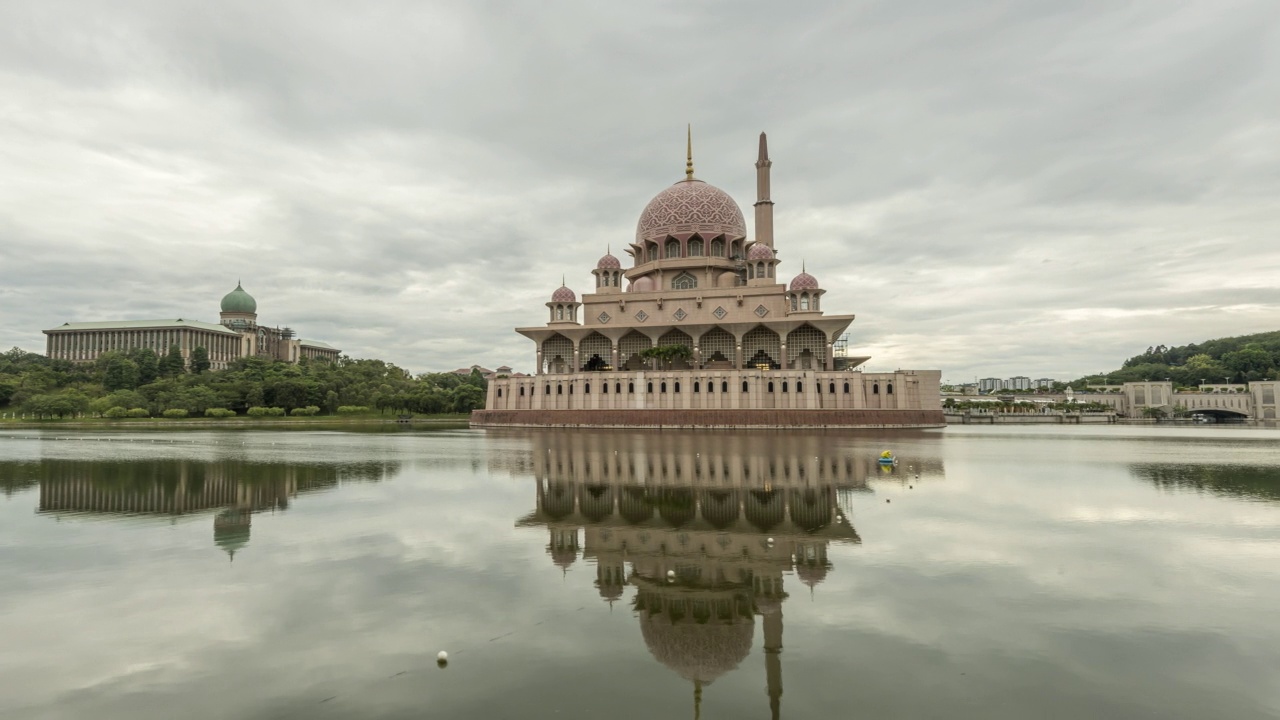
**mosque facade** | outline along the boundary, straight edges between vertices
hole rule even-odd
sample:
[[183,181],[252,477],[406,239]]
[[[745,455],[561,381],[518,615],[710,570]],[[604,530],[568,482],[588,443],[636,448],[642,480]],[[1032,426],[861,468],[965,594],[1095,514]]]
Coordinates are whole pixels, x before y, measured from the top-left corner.
[[341,351],[323,342],[297,339],[292,328],[260,325],[257,318],[257,302],[239,284],[221,300],[219,324],[187,319],[134,320],[99,322],[70,322],[45,331],[48,358],[78,362],[92,362],[105,352],[127,352],[141,348],[152,349],[159,357],[164,355],[176,344],[187,363],[198,346],[207,350],[211,369],[221,370],[240,357],[262,357],[294,363],[303,358],[336,361]]
[[521,426],[932,427],[944,425],[939,395],[940,370],[862,371],[868,357],[849,356],[841,341],[855,316],[826,313],[827,289],[805,268],[784,283],[775,242],[767,138],[763,132],[759,139],[754,237],[750,239],[740,206],[727,193],[694,177],[691,149],[684,178],[656,195],[641,212],[634,241],[625,248],[630,267],[609,252],[595,264],[593,292],[580,296],[564,284],[549,297],[546,325],[516,329],[535,343],[537,372],[533,376],[497,378],[490,382],[485,410],[472,413],[473,426]]

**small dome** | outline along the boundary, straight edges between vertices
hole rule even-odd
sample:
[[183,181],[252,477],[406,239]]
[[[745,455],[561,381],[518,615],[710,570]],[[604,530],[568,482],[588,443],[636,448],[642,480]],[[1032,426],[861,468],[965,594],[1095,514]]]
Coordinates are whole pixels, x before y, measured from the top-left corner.
[[803,272],[794,277],[790,284],[790,290],[794,292],[797,291],[819,289],[818,281],[811,275],[806,272]]
[[661,239],[672,233],[701,233],[704,238],[725,235],[733,239],[745,237],[746,227],[742,212],[732,197],[718,188],[696,179],[686,179],[678,182],[662,191],[650,201],[643,211],[637,226],[637,241]]
[[618,258],[609,253],[600,258],[597,264],[597,269],[617,269],[621,267],[621,264]]
[[652,292],[655,288],[655,281],[650,276],[646,276],[635,279],[631,284],[630,289],[631,292]]
[[574,292],[566,286],[562,286],[555,291],[551,297],[551,302],[576,302],[576,296]]
[[747,254],[747,260],[772,260],[775,256],[773,251],[767,244],[756,242],[749,250]]
[[819,564],[801,564],[796,567],[796,573],[803,583],[812,588],[823,581],[827,576],[830,566],[826,563]]
[[241,313],[256,314],[256,300],[243,290],[239,282],[236,288],[221,299],[221,312],[226,313]]

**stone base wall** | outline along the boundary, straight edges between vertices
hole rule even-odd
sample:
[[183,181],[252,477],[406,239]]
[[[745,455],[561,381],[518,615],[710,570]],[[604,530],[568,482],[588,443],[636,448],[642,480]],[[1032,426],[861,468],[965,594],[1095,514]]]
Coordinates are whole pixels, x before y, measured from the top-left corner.
[[803,409],[774,410],[768,409],[706,410],[659,409],[647,410],[475,410],[469,422],[476,427],[590,427],[725,428],[780,428],[803,427],[852,428],[920,428],[943,427],[947,423],[941,410],[897,410],[893,409],[841,410]]

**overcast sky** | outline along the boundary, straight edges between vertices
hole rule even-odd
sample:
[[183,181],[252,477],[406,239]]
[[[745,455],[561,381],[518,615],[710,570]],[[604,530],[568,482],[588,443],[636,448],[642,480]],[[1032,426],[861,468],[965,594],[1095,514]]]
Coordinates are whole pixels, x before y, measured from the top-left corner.
[[769,132],[781,276],[790,278],[804,261],[826,289],[827,312],[855,313],[850,350],[872,356],[868,369],[940,368],[948,381],[1018,374],[1067,378],[1111,368],[1149,345],[1280,329],[1280,2],[847,2],[814,3],[388,2],[37,2],[0,3],[0,345],[44,351],[42,330],[73,320],[180,317],[217,322],[218,300],[240,280],[259,303],[259,320],[329,342],[353,357],[380,357],[419,372],[479,363],[533,371],[533,345],[511,329],[545,322],[545,302],[562,277],[580,294],[593,284],[589,271],[608,246],[624,247],[647,200],[683,174],[685,123],[692,123],[698,176],[734,195],[751,221],[756,133]]

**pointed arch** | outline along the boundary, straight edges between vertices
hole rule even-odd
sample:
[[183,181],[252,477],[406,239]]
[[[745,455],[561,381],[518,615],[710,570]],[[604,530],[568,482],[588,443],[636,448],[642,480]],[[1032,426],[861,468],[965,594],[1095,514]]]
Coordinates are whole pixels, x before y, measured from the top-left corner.
[[558,333],[544,340],[542,347],[543,363],[543,373],[562,373],[571,372],[573,355],[573,344],[568,338]]
[[579,343],[579,356],[581,364],[581,370],[594,372],[611,369],[612,353],[612,345],[608,338],[598,332],[592,332]]
[[744,366],[748,368],[775,369],[780,369],[779,359],[781,355],[781,343],[778,333],[760,324],[744,335],[742,342]]
[[648,336],[633,330],[625,335],[619,342],[619,363],[622,368],[629,370],[645,370],[645,361],[639,354],[653,346]]
[[827,341],[825,333],[811,325],[806,324],[792,330],[787,337],[787,355],[789,367],[804,370],[820,370],[826,368],[827,352]]
[[689,290],[697,288],[697,280],[695,276],[688,272],[682,272],[674,277],[671,282],[671,288],[674,290]]
[[703,368],[715,367],[732,368],[736,362],[735,341],[734,336],[722,328],[717,326],[703,334],[699,340],[699,345]]

